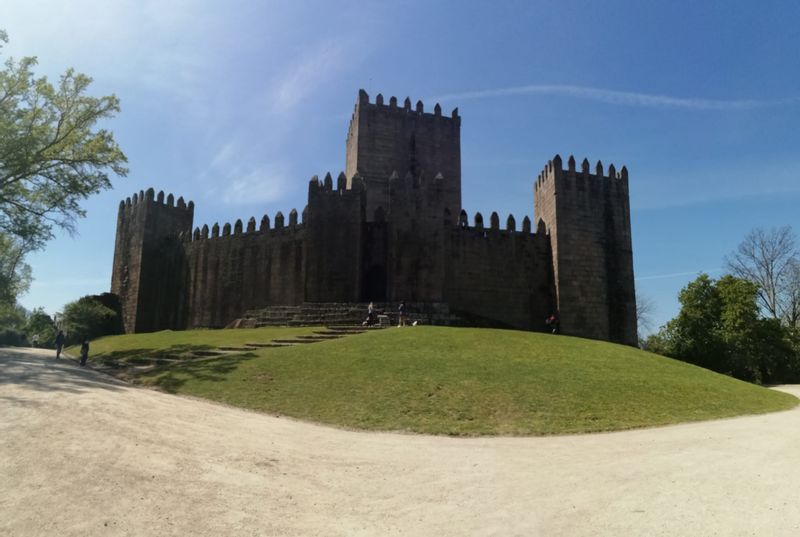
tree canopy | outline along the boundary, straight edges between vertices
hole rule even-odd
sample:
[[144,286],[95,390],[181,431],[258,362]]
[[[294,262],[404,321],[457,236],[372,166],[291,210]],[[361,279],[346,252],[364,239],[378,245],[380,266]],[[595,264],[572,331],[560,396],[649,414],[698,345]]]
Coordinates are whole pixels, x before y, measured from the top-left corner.
[[[115,95],[95,97],[86,94],[92,79],[69,68],[54,85],[44,77],[36,77],[33,70],[37,62],[36,57],[24,57],[17,61],[8,57],[0,71],[0,297],[18,294],[24,287],[25,273],[24,254],[43,247],[53,235],[54,227],[74,233],[76,220],[85,215],[80,203],[91,195],[111,187],[109,173],[125,177],[127,159],[108,130],[96,127],[99,121],[113,117],[119,110],[119,100]],[[0,52],[8,39],[5,32],[0,31]]]
[[702,367],[753,382],[795,381],[800,371],[797,362],[797,352],[792,346],[792,333],[781,327],[779,320],[760,317],[758,301],[759,286],[751,281],[726,274],[717,281],[702,273],[697,279],[687,285],[678,295],[681,306],[678,316],[670,321],[656,334],[648,339],[645,346],[650,350],[696,364]]

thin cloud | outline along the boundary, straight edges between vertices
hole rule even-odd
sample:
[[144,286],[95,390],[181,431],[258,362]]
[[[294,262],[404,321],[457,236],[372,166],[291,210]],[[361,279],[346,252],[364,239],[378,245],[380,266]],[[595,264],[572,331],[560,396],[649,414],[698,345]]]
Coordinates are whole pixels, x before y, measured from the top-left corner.
[[744,110],[765,107],[797,104],[800,100],[796,97],[772,100],[727,100],[696,98],[687,98],[622,91],[571,85],[530,85],[517,87],[493,89],[450,94],[431,99],[439,102],[521,95],[544,95],[563,96],[617,105],[660,108],[706,110]]
[[288,177],[284,169],[280,166],[270,168],[262,166],[253,169],[244,175],[231,180],[223,193],[222,199],[226,203],[232,205],[250,205],[256,203],[269,203],[277,201],[284,197],[288,181]]
[[719,267],[714,269],[706,270],[701,270],[684,272],[672,273],[653,275],[641,277],[636,277],[634,281],[642,281],[664,279],[696,275],[703,273],[709,274],[718,272],[720,271]]
[[273,112],[287,112],[291,110],[304,100],[321,90],[325,84],[331,84],[335,79],[356,66],[362,61],[364,54],[359,46],[354,41],[346,39],[338,39],[320,42],[307,49],[295,60],[275,85],[270,93]]
[[289,167],[285,162],[278,160],[266,162],[259,158],[253,158],[249,150],[236,141],[229,141],[220,147],[211,160],[208,173],[201,179],[208,180],[221,180],[222,188],[210,188],[212,196],[228,205],[251,205],[257,203],[269,203],[281,200],[286,194],[289,183]]

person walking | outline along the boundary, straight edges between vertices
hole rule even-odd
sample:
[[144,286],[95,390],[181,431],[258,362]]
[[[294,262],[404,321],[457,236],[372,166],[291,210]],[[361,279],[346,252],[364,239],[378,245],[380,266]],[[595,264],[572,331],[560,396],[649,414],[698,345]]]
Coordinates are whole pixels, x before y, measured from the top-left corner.
[[81,346],[80,353],[80,366],[83,367],[85,366],[88,358],[89,348],[89,342],[88,338],[84,338]]
[[63,331],[59,330],[55,340],[56,355],[56,359],[60,359],[60,355],[64,344],[65,338]]

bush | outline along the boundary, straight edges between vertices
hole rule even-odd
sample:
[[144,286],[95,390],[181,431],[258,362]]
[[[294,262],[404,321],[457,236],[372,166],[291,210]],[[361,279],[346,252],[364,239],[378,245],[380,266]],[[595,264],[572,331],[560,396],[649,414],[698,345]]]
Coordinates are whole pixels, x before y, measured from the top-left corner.
[[118,333],[119,320],[118,311],[105,304],[115,304],[108,298],[116,296],[106,293],[102,295],[88,295],[66,305],[63,314],[63,327],[67,335],[67,344],[79,343],[84,338],[93,339],[99,337]]
[[2,328],[0,331],[0,345],[11,346],[23,346],[27,345],[25,334],[13,328]]

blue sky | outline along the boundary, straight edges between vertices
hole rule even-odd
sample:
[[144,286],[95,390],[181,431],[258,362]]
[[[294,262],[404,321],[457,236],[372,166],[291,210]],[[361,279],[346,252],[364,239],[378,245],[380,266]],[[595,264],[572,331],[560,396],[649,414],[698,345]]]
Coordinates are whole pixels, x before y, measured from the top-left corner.
[[117,93],[123,111],[108,124],[131,162],[129,177],[115,181],[115,188],[89,199],[76,237],[60,236],[30,259],[36,280],[21,304],[53,312],[82,295],[109,290],[118,200],[151,186],[196,202],[195,225],[229,222],[304,207],[308,178],[343,169],[346,128],[358,90],[423,100],[428,111],[439,100],[446,114],[457,105],[462,117],[463,206],[469,213],[533,215],[533,179],[554,153],[629,167],[637,292],[655,302],[655,322],[660,325],[678,312],[677,291],[702,270],[718,277],[725,257],[752,228],[791,224],[798,233],[800,89],[800,4],[795,2],[685,1],[435,2],[313,2],[97,0],[5,0],[0,23],[12,39],[3,56],[38,55],[40,72],[53,78],[71,66],[94,77],[93,94]]

